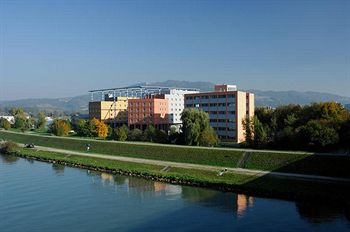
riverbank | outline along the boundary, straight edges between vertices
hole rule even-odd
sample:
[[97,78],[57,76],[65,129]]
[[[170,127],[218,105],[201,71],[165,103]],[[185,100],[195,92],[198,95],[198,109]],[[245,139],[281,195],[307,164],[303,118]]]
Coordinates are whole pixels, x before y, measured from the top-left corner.
[[116,156],[146,159],[164,161],[205,165],[232,168],[241,168],[253,170],[258,170],[300,174],[315,175],[344,178],[350,178],[350,157],[335,155],[320,155],[309,153],[294,152],[292,153],[282,152],[256,151],[248,150],[224,149],[166,145],[154,144],[131,143],[98,141],[94,140],[78,139],[50,136],[43,136],[24,133],[17,133],[5,131],[0,131],[0,139],[7,140],[11,140],[18,143],[33,143],[40,146],[62,149],[80,152],[84,152],[86,143],[90,143],[91,147],[90,152],[95,153]]
[[217,172],[211,171],[184,169],[186,168],[165,167],[157,165],[143,164],[87,157],[72,155],[62,154],[54,152],[41,151],[34,149],[29,149],[21,148],[12,155],[28,159],[80,168],[109,173],[127,175],[169,183],[209,188],[264,197],[270,197],[294,200],[308,200],[317,199],[337,201],[347,201],[347,197],[350,193],[350,185],[345,183],[338,183],[316,182],[278,178],[274,178],[267,176],[260,176],[242,175],[228,172],[220,177]]

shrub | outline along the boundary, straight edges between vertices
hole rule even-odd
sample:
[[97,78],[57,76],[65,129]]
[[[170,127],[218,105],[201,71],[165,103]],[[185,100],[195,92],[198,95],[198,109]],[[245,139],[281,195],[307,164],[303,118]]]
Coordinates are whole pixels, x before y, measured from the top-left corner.
[[0,118],[0,128],[5,128],[3,129],[7,130],[11,128],[11,124],[10,123],[7,119],[3,118]]
[[9,141],[5,142],[0,144],[0,152],[6,154],[10,154],[14,152],[18,149],[18,145],[15,142]]

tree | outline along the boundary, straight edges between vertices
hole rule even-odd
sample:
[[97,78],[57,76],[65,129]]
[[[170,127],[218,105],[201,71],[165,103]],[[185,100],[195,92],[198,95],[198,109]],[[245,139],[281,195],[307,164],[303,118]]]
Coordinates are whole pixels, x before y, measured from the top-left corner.
[[321,150],[327,147],[329,147],[338,143],[339,139],[339,137],[337,131],[333,128],[323,125],[324,122],[323,122],[319,120],[310,120],[306,125],[299,128],[299,134],[302,138],[302,140],[306,146],[306,147]]
[[45,127],[46,123],[46,116],[44,112],[39,112],[37,116],[36,127],[38,129],[43,129]]
[[25,114],[23,109],[21,108],[14,108],[16,107],[12,108],[9,110],[10,115],[15,116],[24,116]]
[[14,128],[19,129],[23,132],[28,130],[32,128],[33,123],[31,119],[29,117],[28,119],[23,115],[16,115],[15,118],[15,122],[13,126]]
[[10,129],[11,127],[11,126],[10,122],[6,119],[4,118],[0,118],[0,128],[2,128],[6,130]]
[[219,142],[218,136],[217,135],[212,127],[208,127],[202,132],[201,133],[199,137],[199,145],[204,146],[212,147],[213,146],[217,146]]
[[245,144],[248,146],[253,146],[253,140],[254,122],[253,118],[249,117],[246,117],[246,118],[242,120],[242,122],[245,138]]
[[156,128],[151,125],[147,127],[143,134],[144,139],[142,140],[152,142],[155,140],[156,134]]
[[129,132],[128,136],[128,140],[133,141],[141,141],[142,137],[142,131],[139,129],[136,128],[130,131]]
[[168,141],[168,137],[167,133],[163,130],[156,130],[155,132],[155,136],[154,141],[158,143],[167,143]]
[[88,129],[87,125],[85,124],[87,124],[87,120],[81,119],[77,121],[75,125],[75,128],[77,135],[82,136],[88,136],[89,133],[87,129]]
[[210,129],[209,116],[206,112],[197,109],[187,108],[182,112],[181,119],[183,123],[182,130],[184,136],[185,144],[188,145],[199,145],[200,143],[200,136],[203,131]]
[[348,121],[343,122],[340,128],[339,132],[340,144],[342,147],[350,149],[350,119],[346,120]]
[[100,121],[99,120],[96,126],[96,129],[97,135],[100,139],[101,138],[105,139],[108,135],[108,127],[104,122]]
[[70,123],[66,120],[62,119],[55,119],[53,123],[51,124],[50,128],[50,132],[57,136],[66,136],[70,133],[69,132],[71,129]]
[[245,132],[245,137],[246,141],[245,142],[247,146],[249,146],[257,148],[261,148],[266,147],[269,142],[270,138],[269,133],[269,127],[260,122],[259,118],[255,116],[250,118],[248,117],[243,120],[243,128]]
[[262,148],[266,147],[269,142],[269,127],[260,122],[258,118],[255,116],[254,115],[253,122],[253,146],[257,148]]
[[116,134],[112,137],[115,137],[113,138],[119,141],[126,141],[128,137],[129,130],[127,126],[126,125],[122,125],[124,126],[119,127],[114,130],[114,134]]

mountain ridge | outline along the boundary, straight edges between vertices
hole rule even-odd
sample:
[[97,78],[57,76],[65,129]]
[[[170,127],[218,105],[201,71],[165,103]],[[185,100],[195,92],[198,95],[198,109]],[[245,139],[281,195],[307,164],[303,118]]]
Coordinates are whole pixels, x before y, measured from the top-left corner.
[[[334,101],[343,104],[350,104],[350,97],[342,96],[334,94],[311,91],[302,92],[293,90],[285,91],[275,91],[271,90],[267,91],[251,89],[245,90],[254,93],[255,95],[256,106],[261,106],[274,107],[286,104],[300,104],[302,105],[322,101]],[[84,95],[79,95],[74,97],[52,98],[36,98],[13,100],[0,101],[0,109],[4,110],[13,107],[21,107],[29,109],[52,111],[87,112],[88,110],[88,103],[90,99],[89,93]],[[210,91],[214,88],[214,83],[208,82],[202,82],[200,81],[196,82],[184,81],[168,80],[168,81],[149,83],[138,83],[134,85],[148,85],[169,87],[190,88],[196,88],[202,91]]]

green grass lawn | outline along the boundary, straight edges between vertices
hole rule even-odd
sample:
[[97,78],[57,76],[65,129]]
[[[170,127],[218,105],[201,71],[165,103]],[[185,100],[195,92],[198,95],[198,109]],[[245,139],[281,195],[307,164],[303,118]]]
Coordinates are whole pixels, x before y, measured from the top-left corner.
[[92,153],[96,153],[121,156],[169,161],[219,166],[236,167],[239,159],[240,159],[243,153],[242,151],[209,149],[203,148],[194,149],[190,147],[182,146],[184,147],[176,146],[163,146],[148,144],[119,143],[117,142],[113,143],[109,142],[109,143],[101,141],[87,141],[83,139],[71,139],[53,136],[49,137],[27,134],[9,133],[0,131],[0,138],[7,140],[11,140],[20,143],[33,143],[37,145],[83,152],[85,149],[86,142],[90,144]]
[[245,166],[245,168],[252,169],[274,171],[279,172],[296,173],[303,174],[318,175],[338,177],[350,178],[350,157],[343,156],[321,155],[299,154],[271,153],[253,152],[252,151],[251,156]]
[[[4,131],[0,131],[0,139],[11,140],[20,143],[32,143],[43,146],[82,152],[85,151],[85,143],[91,144],[91,152],[110,155],[159,160],[177,162],[229,167],[236,167],[244,152],[239,150],[196,148],[184,146],[172,146],[156,144],[156,145],[148,143],[146,144],[138,143],[108,142],[95,140],[75,139],[52,136],[47,137],[43,136],[33,135],[26,133],[11,133]],[[350,178],[350,157],[326,155],[318,155],[299,153],[276,153],[253,151],[249,151],[250,157],[245,164],[244,168],[251,169],[307,174],[328,176]]]

